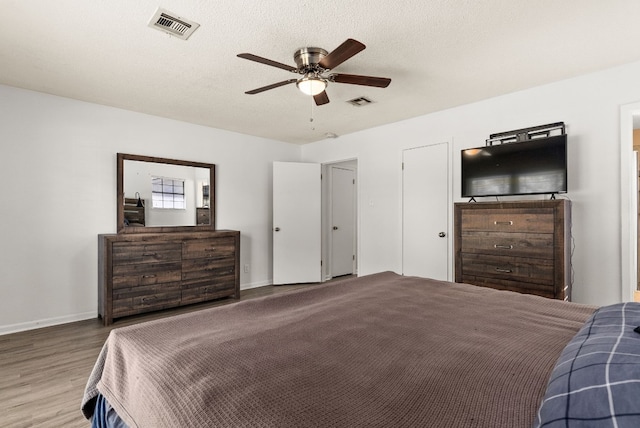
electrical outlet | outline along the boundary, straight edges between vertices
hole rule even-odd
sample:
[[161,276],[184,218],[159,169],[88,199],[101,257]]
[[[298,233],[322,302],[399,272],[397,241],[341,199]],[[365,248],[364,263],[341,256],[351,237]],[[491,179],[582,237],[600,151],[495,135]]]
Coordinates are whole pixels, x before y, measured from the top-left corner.
[[244,273],[249,273],[250,271],[250,265],[248,264],[244,264]]

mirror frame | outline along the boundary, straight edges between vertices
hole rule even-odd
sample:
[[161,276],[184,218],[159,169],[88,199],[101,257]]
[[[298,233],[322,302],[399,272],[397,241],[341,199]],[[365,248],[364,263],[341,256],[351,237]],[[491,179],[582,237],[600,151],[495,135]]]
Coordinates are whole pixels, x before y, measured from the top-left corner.
[[[117,153],[117,233],[152,233],[175,232],[198,231],[215,231],[215,164],[188,161],[155,157],[129,154]],[[209,206],[210,214],[210,225],[179,226],[151,226],[139,227],[129,226],[125,227],[124,220],[124,161],[127,160],[177,165],[204,168],[209,168],[209,174],[210,198]]]

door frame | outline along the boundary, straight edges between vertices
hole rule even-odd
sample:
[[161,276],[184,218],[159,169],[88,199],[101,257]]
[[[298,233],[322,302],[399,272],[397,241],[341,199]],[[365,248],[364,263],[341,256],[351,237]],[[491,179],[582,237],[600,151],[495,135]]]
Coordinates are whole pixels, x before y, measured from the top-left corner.
[[356,277],[359,270],[360,227],[360,214],[359,183],[358,158],[349,158],[347,159],[321,163],[322,178],[322,216],[321,220],[322,228],[322,256],[323,261],[322,272],[323,281],[331,280],[332,276],[331,268],[332,252],[332,235],[331,231],[332,215],[332,190],[330,169],[333,167],[339,167],[345,169],[350,169],[354,171],[356,181],[354,190],[355,220],[354,253],[355,253],[354,274]]
[[620,106],[620,156],[621,186],[620,201],[621,223],[621,302],[633,301],[638,282],[638,204],[636,168],[636,164],[633,154],[633,117],[640,115],[640,102]]

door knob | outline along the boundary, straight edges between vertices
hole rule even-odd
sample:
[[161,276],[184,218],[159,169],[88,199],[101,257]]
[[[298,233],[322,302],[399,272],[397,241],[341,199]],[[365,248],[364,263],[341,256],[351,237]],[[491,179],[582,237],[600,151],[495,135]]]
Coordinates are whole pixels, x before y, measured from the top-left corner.
[[338,227],[337,226],[333,226],[333,230],[338,230]]
[[275,232],[279,232],[280,230],[280,228],[279,227],[275,227],[274,231],[275,229]]
[[446,233],[444,232],[439,232],[438,236],[442,238],[444,238],[446,235]]

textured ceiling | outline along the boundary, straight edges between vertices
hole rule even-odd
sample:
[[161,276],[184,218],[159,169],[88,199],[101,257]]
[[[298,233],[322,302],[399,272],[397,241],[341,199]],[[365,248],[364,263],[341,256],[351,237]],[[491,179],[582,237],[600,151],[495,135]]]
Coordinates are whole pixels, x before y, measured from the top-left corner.
[[[0,0],[3,18],[0,27],[0,83],[86,101],[287,142],[302,144],[324,139],[327,132],[341,135],[630,62],[640,60],[640,0],[563,0],[395,0],[308,1],[304,0],[241,1],[235,0],[164,1],[140,0]],[[331,51],[349,37],[363,42],[368,48],[336,68],[334,72],[389,77],[393,81],[387,89],[332,83],[327,90],[331,103],[317,107],[292,84],[255,95],[244,95],[245,91],[295,77],[284,70],[237,58],[238,53],[248,52],[294,66],[293,52],[303,46],[316,46]],[[201,25],[187,42],[146,26],[159,6]],[[362,96],[372,99],[374,104],[356,108],[345,101]]]

